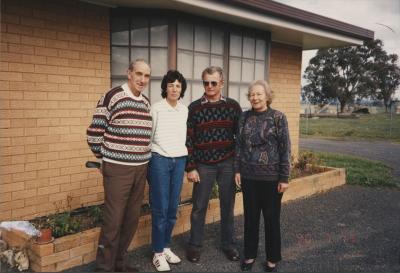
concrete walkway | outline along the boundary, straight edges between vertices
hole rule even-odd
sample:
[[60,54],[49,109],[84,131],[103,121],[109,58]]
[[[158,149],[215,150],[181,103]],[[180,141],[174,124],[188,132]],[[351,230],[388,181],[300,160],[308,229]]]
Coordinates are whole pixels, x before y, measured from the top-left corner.
[[299,145],[300,149],[304,149],[316,151],[323,151],[328,152],[341,153],[363,157],[368,159],[382,161],[393,169],[393,175],[400,178],[400,143],[392,143],[388,141],[349,141],[313,138],[300,138],[300,142]]
[[[278,267],[280,272],[372,272],[400,272],[400,190],[367,188],[358,186],[350,186],[346,185],[313,197],[284,204],[282,208],[282,240],[283,260]],[[172,248],[184,260],[180,265],[172,266],[172,271],[181,272],[240,272],[239,262],[231,262],[227,260],[219,249],[218,245],[220,236],[218,224],[207,225],[205,243],[200,263],[196,264],[188,262],[185,258],[185,245],[188,238],[188,232],[174,238]],[[130,253],[130,261],[146,272],[156,272],[151,263],[151,250],[149,246],[144,246]],[[236,220],[236,232],[239,249],[242,250],[243,238],[243,219],[240,215]],[[265,240],[261,236],[259,256],[252,271],[262,271],[262,263],[265,258],[263,247]],[[66,271],[71,272],[91,271],[95,268],[93,263]]]

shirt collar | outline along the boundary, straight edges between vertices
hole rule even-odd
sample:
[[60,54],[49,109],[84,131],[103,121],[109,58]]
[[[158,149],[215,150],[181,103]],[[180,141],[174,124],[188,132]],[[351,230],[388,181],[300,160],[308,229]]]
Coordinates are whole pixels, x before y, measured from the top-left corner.
[[[207,98],[205,94],[203,94],[203,96],[201,98],[201,104],[209,103],[210,102]],[[226,97],[224,97],[221,93],[220,100],[221,101],[227,102],[226,101]]]
[[128,84],[129,83],[125,83],[121,86],[122,88],[128,95],[130,97],[136,100],[140,100],[142,99],[142,95],[141,92],[139,96],[135,96],[131,90]]

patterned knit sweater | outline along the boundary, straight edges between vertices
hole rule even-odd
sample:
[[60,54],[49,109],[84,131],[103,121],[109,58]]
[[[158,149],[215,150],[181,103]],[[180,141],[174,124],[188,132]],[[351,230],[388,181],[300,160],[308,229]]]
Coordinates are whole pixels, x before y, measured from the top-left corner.
[[87,131],[87,142],[95,156],[109,162],[127,165],[138,165],[146,163],[151,158],[151,147],[152,119],[150,113],[150,102],[143,94],[136,98],[130,90],[127,84],[124,85],[116,87],[107,92],[99,101],[94,114],[92,122]]
[[235,168],[235,172],[241,174],[241,177],[253,180],[270,181],[278,181],[287,182],[289,177],[290,169],[290,147],[291,149],[287,120],[284,114],[274,109],[269,108],[263,112],[257,112],[250,110],[242,113],[239,123],[239,130],[236,142]]
[[186,145],[188,149],[188,157],[186,169],[188,171],[196,169],[198,163],[210,164],[219,162],[231,157],[234,155],[235,137],[239,118],[242,111],[240,105],[233,99],[223,97],[217,102],[209,102],[204,96],[189,105],[189,112],[187,125],[188,129]]

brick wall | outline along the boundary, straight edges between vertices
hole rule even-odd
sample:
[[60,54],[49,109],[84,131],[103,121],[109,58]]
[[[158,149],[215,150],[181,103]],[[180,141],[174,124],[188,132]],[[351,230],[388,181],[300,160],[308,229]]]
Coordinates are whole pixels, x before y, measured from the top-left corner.
[[25,219],[55,211],[64,207],[69,196],[71,207],[101,202],[103,198],[100,176],[96,172],[85,170],[84,162],[92,157],[85,140],[85,131],[89,123],[96,102],[100,96],[110,85],[110,61],[108,9],[76,1],[24,0],[2,0],[1,5],[1,47],[0,82],[0,220],[11,219]]
[[[87,170],[84,166],[85,161],[94,159],[86,143],[86,129],[90,121],[97,100],[110,87],[109,9],[75,1],[61,0],[57,1],[45,0],[2,0],[1,5],[1,50],[0,73],[0,221],[11,219],[27,219],[65,209],[69,203],[72,208],[103,202],[103,190],[99,173],[95,170]],[[277,96],[272,106],[286,113],[290,127],[293,154],[297,156],[298,146],[299,108],[301,49],[274,43],[271,48],[270,83]],[[191,197],[192,184],[185,181],[182,193],[183,201]]]
[[277,43],[272,43],[271,49],[270,68],[270,75],[269,79],[271,87],[274,92],[275,98],[271,106],[275,109],[282,111],[286,114],[288,121],[292,147],[292,155],[296,158],[298,153],[299,135],[300,96],[301,84],[301,69],[302,49],[300,48]]

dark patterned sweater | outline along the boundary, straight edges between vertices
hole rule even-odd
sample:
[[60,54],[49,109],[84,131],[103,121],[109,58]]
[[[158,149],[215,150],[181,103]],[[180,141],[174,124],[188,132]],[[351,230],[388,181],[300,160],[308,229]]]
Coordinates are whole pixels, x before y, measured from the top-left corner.
[[94,114],[92,122],[87,131],[87,142],[95,156],[109,162],[127,165],[138,165],[146,163],[151,158],[151,147],[152,119],[150,115],[150,102],[143,94],[136,98],[130,90],[127,84],[124,85],[116,87],[107,92],[99,101]]
[[240,105],[233,99],[223,97],[217,102],[208,102],[204,96],[189,105],[189,110],[187,126],[188,131],[186,145],[188,149],[188,157],[186,169],[188,171],[196,169],[198,163],[210,164],[220,162],[233,156],[235,147],[235,136],[240,115],[242,111]]
[[250,110],[242,113],[239,122],[238,136],[236,142],[235,168],[235,172],[240,173],[242,178],[254,180],[271,181],[278,181],[287,182],[289,178],[290,168],[290,151],[291,147],[287,120],[284,114],[274,109],[269,108],[263,112],[257,112]]

